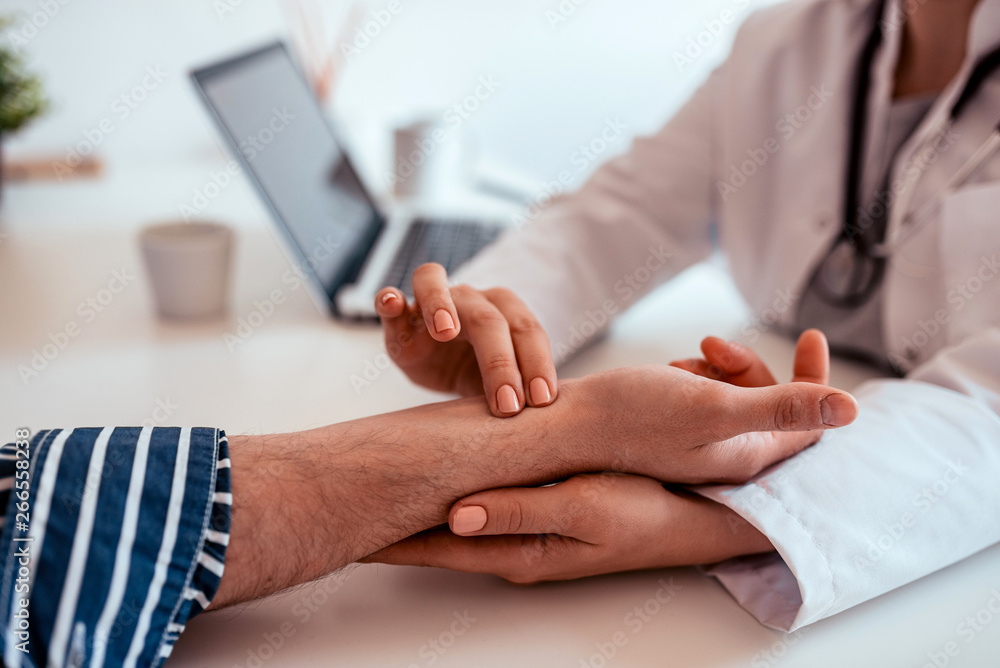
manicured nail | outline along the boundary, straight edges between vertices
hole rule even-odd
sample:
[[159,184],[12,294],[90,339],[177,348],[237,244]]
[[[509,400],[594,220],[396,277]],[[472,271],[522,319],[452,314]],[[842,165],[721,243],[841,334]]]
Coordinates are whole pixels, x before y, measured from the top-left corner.
[[505,413],[515,413],[519,411],[519,407],[518,398],[513,388],[508,385],[504,385],[497,391],[497,402],[500,412]]
[[384,305],[389,301],[397,298],[395,294],[390,292],[383,296],[381,303]]
[[465,506],[457,510],[452,521],[452,529],[455,534],[466,534],[478,531],[484,527],[487,521],[487,514],[485,509],[480,506]]
[[447,310],[441,309],[434,314],[434,323],[436,332],[441,333],[455,329],[454,321],[450,313]]
[[849,424],[853,419],[855,411],[853,402],[846,396],[839,394],[834,394],[826,397],[821,401],[821,415],[823,423],[828,426],[835,427],[840,427]]
[[542,378],[539,377],[532,380],[529,386],[529,390],[532,401],[535,405],[543,405],[549,403],[551,400],[551,396],[547,382]]

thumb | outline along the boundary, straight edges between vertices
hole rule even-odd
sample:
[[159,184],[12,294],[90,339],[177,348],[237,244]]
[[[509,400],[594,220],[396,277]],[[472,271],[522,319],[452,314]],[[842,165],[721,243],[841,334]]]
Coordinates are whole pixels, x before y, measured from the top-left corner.
[[465,535],[543,534],[548,533],[569,534],[573,527],[573,521],[578,505],[565,490],[562,484],[537,488],[505,488],[478,493],[461,500],[454,505],[449,515],[449,525],[454,534]]
[[749,432],[766,431],[799,431],[843,427],[853,422],[858,414],[858,403],[849,393],[826,386],[812,383],[793,382],[787,384],[756,388],[743,388],[725,385],[729,398],[722,404],[719,427],[726,433],[726,438]]

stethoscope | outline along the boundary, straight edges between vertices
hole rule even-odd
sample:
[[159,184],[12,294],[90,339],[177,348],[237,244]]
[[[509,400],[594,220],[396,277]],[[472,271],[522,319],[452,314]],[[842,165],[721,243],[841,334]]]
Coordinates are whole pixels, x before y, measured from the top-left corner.
[[[851,119],[850,142],[846,171],[844,217],[841,232],[827,256],[815,272],[820,280],[814,281],[818,293],[825,301],[838,306],[853,308],[862,305],[879,285],[887,260],[928,218],[941,199],[971,178],[1000,148],[1000,122],[982,144],[933,197],[915,212],[905,213],[927,165],[921,163],[903,184],[888,215],[889,220],[882,230],[883,239],[874,243],[863,234],[857,233],[860,207],[861,176],[867,125],[867,115],[872,66],[882,39],[881,19],[886,2],[882,0],[877,8],[875,25],[862,50],[857,70]],[[1000,46],[978,60],[960,94],[952,106],[944,124],[919,146],[914,155],[920,155],[946,135],[989,76],[1000,67]],[[885,238],[886,232],[891,229],[894,233]]]

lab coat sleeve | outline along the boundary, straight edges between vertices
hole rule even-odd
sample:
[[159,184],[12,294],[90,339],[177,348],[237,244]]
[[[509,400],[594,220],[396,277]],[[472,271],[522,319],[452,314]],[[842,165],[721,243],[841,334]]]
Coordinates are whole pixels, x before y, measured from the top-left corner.
[[635,139],[627,153],[604,164],[577,192],[556,197],[533,218],[530,207],[517,217],[520,224],[458,271],[454,280],[480,289],[506,287],[523,300],[537,318],[549,336],[557,363],[565,360],[598,336],[615,316],[657,286],[710,254],[712,246],[709,231],[715,196],[712,179],[714,110],[720,73],[716,71],[657,134]]
[[746,485],[701,487],[696,491],[732,509],[766,534],[776,548],[776,553],[732,560],[706,568],[763,624],[789,632],[873,598],[961,560],[1000,541],[1000,335],[1000,330],[992,327],[939,354],[902,380],[879,380],[866,383],[856,393],[861,408],[858,420],[848,427],[826,433],[817,445],[771,468]]

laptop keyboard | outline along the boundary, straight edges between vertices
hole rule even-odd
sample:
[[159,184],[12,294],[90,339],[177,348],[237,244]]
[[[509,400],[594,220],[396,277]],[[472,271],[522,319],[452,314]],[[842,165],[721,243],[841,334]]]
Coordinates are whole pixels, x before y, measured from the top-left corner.
[[384,285],[399,287],[408,298],[412,298],[412,277],[414,270],[422,264],[429,262],[436,262],[444,266],[450,274],[484,247],[496,239],[502,227],[469,221],[453,222],[442,222],[425,219],[417,219],[411,225],[387,273]]

